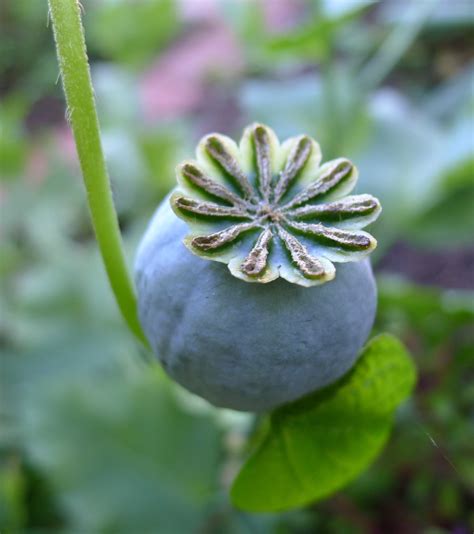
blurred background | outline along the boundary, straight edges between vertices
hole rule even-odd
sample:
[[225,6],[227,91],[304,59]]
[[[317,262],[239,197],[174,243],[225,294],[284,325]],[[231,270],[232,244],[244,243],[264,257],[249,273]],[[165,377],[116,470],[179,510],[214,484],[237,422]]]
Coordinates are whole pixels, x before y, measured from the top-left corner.
[[91,231],[83,187],[65,109],[45,0],[3,0],[0,6],[0,233],[1,312],[0,327],[0,533],[33,532],[200,534],[291,533],[471,533],[474,523],[474,132],[473,113],[474,3],[470,0],[147,0],[82,0],[85,29],[108,166],[130,265],[140,238],[153,211],[174,182],[174,165],[191,154],[200,135],[216,130],[238,138],[245,124],[263,120],[283,137],[305,132],[319,140],[326,160],[343,154],[355,162],[361,172],[358,190],[379,196],[385,210],[371,230],[380,243],[374,261],[379,287],[379,309],[374,332],[390,331],[407,343],[420,373],[415,395],[399,412],[391,440],[371,468],[333,498],[291,513],[262,515],[241,513],[228,502],[227,490],[241,462],[254,424],[252,415],[215,409],[170,383],[135,343],[118,314]]

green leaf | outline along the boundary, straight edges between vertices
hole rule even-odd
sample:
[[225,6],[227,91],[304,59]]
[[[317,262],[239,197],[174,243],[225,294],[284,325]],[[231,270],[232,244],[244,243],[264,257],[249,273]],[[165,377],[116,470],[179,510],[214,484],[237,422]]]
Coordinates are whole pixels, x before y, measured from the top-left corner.
[[63,508],[70,523],[68,532],[159,532],[165,534],[179,532],[196,532],[205,520],[207,508],[214,497],[218,482],[218,464],[220,456],[221,432],[210,416],[187,412],[178,401],[171,387],[154,367],[135,368],[99,375],[73,384],[71,377],[33,394],[21,415],[24,442],[30,462],[46,477]]
[[410,394],[415,382],[415,369],[407,352],[401,343],[392,335],[384,334],[371,340],[366,346],[356,367],[338,383],[317,392],[301,400],[277,410],[271,415],[268,430],[257,449],[248,460],[235,480],[231,493],[233,504],[248,511],[259,512],[281,511],[304,505],[325,497],[340,489],[365,469],[373,460],[387,439],[392,422],[392,415],[397,406]]

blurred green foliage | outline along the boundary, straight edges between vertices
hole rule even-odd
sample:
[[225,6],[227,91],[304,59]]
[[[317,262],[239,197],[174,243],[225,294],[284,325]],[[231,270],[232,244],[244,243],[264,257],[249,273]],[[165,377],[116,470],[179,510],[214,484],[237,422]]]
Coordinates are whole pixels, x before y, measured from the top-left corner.
[[[153,210],[174,182],[174,164],[189,154],[201,132],[218,126],[235,135],[249,120],[264,120],[283,137],[304,131],[320,140],[325,158],[346,154],[360,167],[360,190],[380,196],[385,212],[372,231],[379,241],[379,312],[374,332],[388,331],[402,338],[413,354],[420,374],[415,396],[399,410],[394,432],[380,459],[360,477],[333,498],[290,514],[242,514],[229,503],[227,491],[247,451],[244,443],[256,427],[252,415],[216,410],[171,384],[125,330],[109,290],[90,227],[84,193],[65,119],[45,2],[10,0],[1,4],[0,171],[1,242],[0,389],[0,531],[5,532],[180,532],[233,533],[454,532],[469,532],[473,519],[474,307],[472,261],[474,190],[472,59],[474,55],[466,1],[440,2],[395,63],[377,67],[386,74],[378,84],[368,87],[358,75],[379,57],[381,43],[408,24],[398,2],[306,1],[288,28],[268,28],[268,7],[230,0],[218,3],[217,11],[236,37],[245,66],[230,78],[202,75],[207,87],[198,106],[173,118],[150,120],[141,98],[144,73],[196,31],[211,32],[213,22],[186,20],[173,0],[82,2],[106,154],[130,265],[140,237]],[[424,248],[447,260],[459,257],[453,273],[418,284],[406,274],[405,263],[422,268]],[[398,243],[409,243],[414,252],[391,264]]]
[[102,58],[134,67],[142,67],[154,57],[175,35],[179,28],[177,7],[174,0],[153,0],[133,2],[129,0],[109,0],[91,1],[83,2],[85,17],[84,23],[88,29],[88,48],[91,53]]

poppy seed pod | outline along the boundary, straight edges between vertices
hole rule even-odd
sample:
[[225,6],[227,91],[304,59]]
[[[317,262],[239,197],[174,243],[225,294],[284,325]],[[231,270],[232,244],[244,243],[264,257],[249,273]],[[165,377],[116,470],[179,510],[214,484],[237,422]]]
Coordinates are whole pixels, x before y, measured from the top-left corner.
[[[367,255],[376,247],[375,238],[359,229],[376,219],[381,209],[377,200],[369,195],[346,196],[356,184],[357,172],[351,162],[342,158],[320,165],[321,156],[319,146],[307,136],[291,138],[281,145],[273,132],[266,126],[255,124],[247,128],[239,146],[225,136],[211,134],[199,143],[196,160],[186,162],[178,167],[179,188],[159,207],[140,245],[135,266],[140,320],[153,349],[169,375],[186,388],[218,406],[249,411],[267,411],[336,381],[351,368],[372,327],[376,305],[376,289]],[[336,272],[333,262],[341,262]]]

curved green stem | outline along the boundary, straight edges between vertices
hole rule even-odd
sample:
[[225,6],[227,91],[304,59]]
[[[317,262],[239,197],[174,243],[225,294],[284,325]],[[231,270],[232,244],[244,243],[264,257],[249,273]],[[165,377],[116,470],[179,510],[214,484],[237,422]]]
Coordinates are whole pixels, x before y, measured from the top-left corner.
[[98,120],[86,51],[84,35],[81,21],[80,4],[78,0],[49,0],[49,5],[62,81],[68,108],[68,116],[72,129],[86,189],[93,226],[110,283],[120,310],[130,329],[143,343],[147,344],[138,320],[135,294],[126,264],[118,222],[101,144]]

